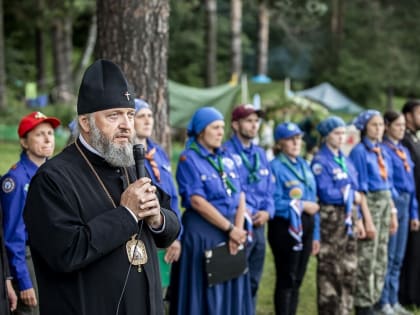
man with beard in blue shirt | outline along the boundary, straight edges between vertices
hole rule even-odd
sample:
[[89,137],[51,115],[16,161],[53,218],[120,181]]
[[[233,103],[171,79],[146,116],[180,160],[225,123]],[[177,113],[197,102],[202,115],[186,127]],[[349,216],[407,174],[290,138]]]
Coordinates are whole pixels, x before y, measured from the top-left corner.
[[231,126],[234,133],[232,137],[224,144],[225,149],[230,152],[234,158],[240,173],[241,187],[245,193],[248,223],[249,239],[249,244],[247,248],[249,273],[250,273],[251,287],[254,309],[256,305],[257,292],[263,269],[265,254],[266,243],[265,238],[265,224],[274,213],[273,190],[274,186],[269,165],[264,150],[259,146],[254,144],[253,140],[257,137],[260,125],[260,119],[263,115],[263,112],[254,108],[252,104],[244,104],[238,106],[233,110],[231,120]]

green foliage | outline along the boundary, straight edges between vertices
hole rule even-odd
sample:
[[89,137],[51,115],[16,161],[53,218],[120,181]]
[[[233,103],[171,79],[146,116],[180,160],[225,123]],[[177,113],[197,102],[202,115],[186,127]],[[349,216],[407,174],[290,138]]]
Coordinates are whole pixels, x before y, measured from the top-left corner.
[[420,3],[413,1],[390,2],[386,1],[369,1],[358,0],[346,2],[343,12],[343,31],[338,48],[333,48],[331,34],[327,31],[330,24],[330,13],[324,21],[321,39],[322,45],[318,47],[317,52],[318,57],[313,65],[313,78],[315,82],[330,81],[359,103],[367,107],[385,107],[381,101],[385,92],[391,87],[397,94],[406,97],[411,94],[419,94],[418,80],[420,72],[418,60],[418,53],[413,45],[418,47],[420,40],[415,34],[420,30],[417,22],[420,17]]

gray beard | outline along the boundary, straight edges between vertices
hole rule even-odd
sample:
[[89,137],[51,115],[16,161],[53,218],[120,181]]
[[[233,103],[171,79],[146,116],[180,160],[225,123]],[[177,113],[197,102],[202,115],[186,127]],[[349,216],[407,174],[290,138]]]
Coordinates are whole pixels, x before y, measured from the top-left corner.
[[127,144],[123,145],[116,145],[101,132],[97,127],[93,117],[89,117],[89,124],[91,132],[91,146],[96,149],[109,164],[115,167],[127,167],[131,166],[135,164],[133,154],[133,138],[131,138]]

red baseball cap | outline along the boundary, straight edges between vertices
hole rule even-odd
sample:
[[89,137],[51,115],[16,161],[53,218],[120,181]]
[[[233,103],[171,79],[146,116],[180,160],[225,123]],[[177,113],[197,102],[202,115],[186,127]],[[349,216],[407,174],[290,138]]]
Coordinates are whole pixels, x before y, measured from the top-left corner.
[[19,124],[18,130],[18,134],[20,138],[24,137],[26,134],[40,124],[46,122],[46,123],[50,123],[54,129],[60,125],[61,123],[59,119],[54,117],[48,117],[42,113],[40,112],[32,112],[22,118]]
[[232,111],[231,121],[237,121],[250,115],[254,113],[255,113],[259,116],[257,117],[263,117],[265,113],[261,110],[256,109],[252,104],[243,104],[238,106]]

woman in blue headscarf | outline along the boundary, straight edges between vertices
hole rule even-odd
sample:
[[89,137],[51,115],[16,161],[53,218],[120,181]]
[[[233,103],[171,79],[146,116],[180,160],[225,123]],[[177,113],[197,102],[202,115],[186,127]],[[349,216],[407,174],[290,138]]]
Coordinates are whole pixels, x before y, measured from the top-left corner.
[[216,315],[235,315],[252,314],[252,299],[248,274],[219,284],[208,286],[204,268],[204,252],[224,242],[228,243],[230,252],[234,254],[245,244],[247,236],[244,228],[245,199],[240,187],[239,174],[233,159],[228,153],[221,148],[224,132],[224,123],[222,114],[213,107],[203,107],[195,112],[188,126],[188,139],[185,150],[181,154],[176,173],[179,191],[185,211],[183,215],[183,224],[184,230],[181,240],[183,250],[179,262],[174,265],[171,283],[171,303],[170,314],[189,315],[203,314]]
[[379,301],[384,284],[387,265],[387,253],[389,234],[395,232],[398,226],[395,207],[391,196],[392,182],[390,178],[390,157],[381,145],[384,129],[384,121],[382,115],[377,110],[366,110],[358,115],[353,123],[357,129],[361,131],[361,141],[351,150],[350,157],[358,173],[359,190],[362,195],[361,209],[363,216],[367,238],[359,241],[357,246],[358,266],[356,280],[355,304],[356,308],[356,315],[373,314],[374,308]]

